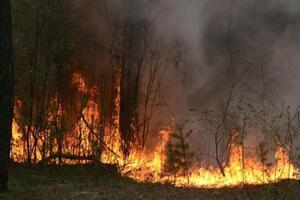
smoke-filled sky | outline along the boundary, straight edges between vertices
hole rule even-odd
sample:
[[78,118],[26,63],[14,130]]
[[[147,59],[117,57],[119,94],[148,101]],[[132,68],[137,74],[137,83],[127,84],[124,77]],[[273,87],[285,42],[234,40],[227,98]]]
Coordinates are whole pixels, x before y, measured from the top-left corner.
[[[222,60],[226,59],[224,53],[224,48],[220,37],[230,28],[232,32],[232,37],[234,41],[234,48],[245,54],[243,59],[254,64],[260,62],[265,65],[267,76],[273,81],[276,86],[275,94],[280,95],[281,100],[285,101],[289,104],[296,105],[300,97],[298,90],[300,70],[298,53],[300,48],[300,37],[298,33],[300,26],[300,2],[295,0],[246,0],[238,1],[234,0],[216,1],[196,1],[164,0],[159,3],[158,11],[164,12],[162,20],[157,20],[156,23],[159,33],[164,40],[173,40],[178,38],[186,43],[185,69],[193,74],[194,81],[190,92],[190,98],[197,99],[198,94],[200,99],[209,100],[209,96],[215,93],[209,90],[215,82],[219,80],[226,67]],[[255,78],[245,77],[252,81],[256,82]]]
[[[193,109],[201,109],[216,105],[220,94],[228,89],[232,78],[227,75],[233,64],[238,72],[248,71],[240,77],[243,86],[237,89],[235,95],[262,93],[267,89],[272,95],[272,100],[277,103],[285,102],[285,105],[291,105],[293,109],[300,104],[300,94],[299,90],[300,82],[300,34],[300,0],[183,0],[115,0],[107,1],[103,0],[98,3],[99,8],[103,7],[103,3],[107,2],[104,9],[112,9],[131,20],[144,19],[151,23],[156,36],[161,45],[172,49],[177,48],[178,64],[169,66],[162,86],[168,100],[168,108],[176,121],[184,120],[189,118],[196,119],[199,115],[189,111]],[[105,29],[100,13],[91,14],[89,7],[85,6],[88,1],[82,0],[77,0],[76,7],[91,15],[87,22],[100,29]],[[199,124],[192,128],[198,129]],[[257,133],[254,139],[257,143]],[[233,55],[231,59],[229,52]]]
[[[180,0],[116,0],[105,2],[112,5],[105,9],[118,9],[121,15],[128,15],[131,19],[144,18],[153,23],[157,37],[165,45],[176,43],[180,44],[181,61],[179,70],[183,76],[178,78],[172,71],[166,79],[169,83],[177,80],[180,86],[184,78],[188,84],[182,88],[183,95],[173,94],[176,101],[172,103],[180,102],[181,107],[188,109],[200,105],[204,106],[215,99],[218,92],[215,86],[219,81],[227,82],[224,73],[228,67],[226,51],[226,38],[231,37],[234,50],[238,51],[243,55],[239,59],[248,63],[247,67],[244,63],[240,68],[251,68],[260,64],[264,66],[266,76],[273,84],[274,92],[280,101],[284,101],[288,104],[297,105],[300,98],[298,90],[300,70],[298,53],[300,48],[300,37],[297,33],[300,29],[300,2],[296,0],[190,0],[184,1]],[[243,80],[254,87],[261,87],[258,83],[258,78],[252,75],[245,76]],[[96,17],[90,21],[101,29],[102,23]],[[85,8],[86,1],[78,0],[80,7]],[[103,2],[99,0],[99,7],[103,6]]]
[[[152,2],[150,9],[148,1],[144,1],[143,14],[147,8],[151,10],[151,20],[155,25],[158,36],[164,43],[180,42],[183,59],[180,66],[184,72],[184,76],[180,78],[172,73],[167,78],[170,90],[170,103],[177,119],[195,118],[189,111],[191,108],[202,109],[208,106],[217,104],[218,95],[227,88],[231,78],[223,74],[230,70],[227,39],[230,38],[237,70],[250,70],[242,78],[242,82],[252,89],[255,94],[265,92],[258,68],[263,67],[264,78],[269,87],[267,92],[273,92],[272,100],[279,105],[283,102],[293,108],[300,104],[300,58],[299,54],[300,46],[300,1],[294,0],[191,0],[184,1],[179,0],[160,0]],[[180,89],[173,89],[179,85],[181,78],[188,79],[188,84]],[[258,138],[263,139],[262,134],[254,134],[254,139],[257,143]],[[245,93],[246,87],[238,89],[238,93]],[[252,143],[253,138],[249,137],[248,142]],[[174,84],[174,80],[178,80],[178,85]]]

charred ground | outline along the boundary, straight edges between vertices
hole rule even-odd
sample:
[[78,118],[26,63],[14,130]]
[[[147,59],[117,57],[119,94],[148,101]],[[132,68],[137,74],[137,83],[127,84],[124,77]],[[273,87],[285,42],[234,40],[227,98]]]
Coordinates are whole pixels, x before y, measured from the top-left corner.
[[109,200],[120,199],[178,199],[182,200],[187,199],[197,199],[201,200],[214,199],[277,199],[285,199],[289,200],[298,199],[300,192],[300,181],[285,181],[278,183],[259,186],[250,186],[252,185],[231,188],[211,189],[187,188],[177,188],[167,184],[137,183],[131,179],[122,177],[112,170],[107,170],[104,166],[100,165],[68,166],[34,166],[16,165],[10,168],[10,183],[9,181],[10,192],[5,195],[1,194],[0,199],[11,200],[19,199],[26,200],[41,200],[47,199],[51,200],[84,199],[105,199]]

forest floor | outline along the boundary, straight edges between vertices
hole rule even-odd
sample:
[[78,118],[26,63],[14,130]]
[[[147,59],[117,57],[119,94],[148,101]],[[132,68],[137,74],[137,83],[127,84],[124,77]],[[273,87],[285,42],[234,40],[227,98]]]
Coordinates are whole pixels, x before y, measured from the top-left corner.
[[147,199],[164,200],[191,200],[195,199],[204,200],[222,199],[227,200],[243,199],[256,200],[262,199],[267,200],[296,200],[300,199],[300,181],[285,181],[280,183],[260,186],[249,186],[242,188],[203,189],[183,188],[176,188],[170,185],[166,185],[146,183],[140,184],[128,178],[122,177],[99,166],[42,166],[31,167],[18,165],[11,167],[10,171],[9,192],[5,194],[0,194],[0,199],[4,200],[82,200],[87,199],[102,200],[124,200]]

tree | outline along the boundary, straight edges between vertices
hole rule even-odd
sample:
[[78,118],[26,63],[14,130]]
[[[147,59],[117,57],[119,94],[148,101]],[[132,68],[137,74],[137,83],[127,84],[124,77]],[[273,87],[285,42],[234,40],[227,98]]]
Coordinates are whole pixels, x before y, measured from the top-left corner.
[[[68,110],[74,110],[72,102],[66,103],[66,96],[71,96],[65,91],[70,91],[69,84],[65,84],[71,77],[70,59],[73,48],[71,44],[73,22],[70,16],[70,6],[67,1],[55,0],[51,0],[44,1],[42,0],[32,1],[19,0],[12,3],[13,26],[14,32],[15,74],[16,80],[27,80],[21,84],[15,83],[15,101],[20,102],[20,106],[15,108],[15,120],[22,135],[18,145],[23,146],[23,151],[22,160],[33,164],[55,153],[62,154],[62,142],[65,130],[72,126],[71,120],[75,118]],[[49,116],[53,116],[50,121]],[[66,116],[68,111],[68,119]]]
[[240,47],[238,41],[235,28],[230,22],[223,31],[212,38],[217,38],[217,40],[210,39],[208,43],[213,51],[221,54],[218,56],[222,57],[221,62],[216,64],[221,70],[222,74],[216,84],[216,89],[220,95],[217,98],[216,106],[211,109],[206,109],[201,114],[202,120],[205,125],[205,131],[210,133],[213,137],[214,153],[213,157],[215,160],[223,176],[225,176],[224,166],[228,161],[228,156],[230,152],[230,145],[232,142],[232,137],[236,130],[244,131],[240,136],[243,141],[246,128],[248,123],[246,119],[247,113],[242,108],[245,103],[245,93],[239,92],[244,85],[243,82],[244,77],[249,74],[249,66],[244,64],[246,57]]
[[171,174],[174,175],[175,182],[176,180],[176,175],[182,175],[186,177],[189,183],[189,169],[190,167],[193,163],[193,158],[194,154],[191,152],[189,147],[188,140],[193,131],[191,130],[190,130],[185,133],[184,129],[185,124],[180,124],[176,126],[176,132],[171,135],[173,140],[173,143],[169,143],[167,147],[168,151],[168,156],[167,161],[164,167],[166,172]]
[[0,133],[0,191],[6,191],[8,188],[7,184],[8,180],[8,170],[10,158],[10,141],[12,133],[13,104],[14,100],[14,83],[13,85],[14,76],[12,58],[12,37],[11,14],[10,0],[4,0],[0,2],[0,22],[1,26],[0,35],[0,95]]

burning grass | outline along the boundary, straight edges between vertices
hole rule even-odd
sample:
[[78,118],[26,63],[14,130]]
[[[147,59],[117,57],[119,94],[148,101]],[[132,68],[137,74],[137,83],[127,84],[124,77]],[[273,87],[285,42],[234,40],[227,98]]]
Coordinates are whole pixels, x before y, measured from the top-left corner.
[[[247,184],[259,185],[278,182],[287,179],[299,179],[299,170],[294,165],[289,156],[289,152],[281,146],[276,149],[275,162],[272,166],[267,166],[254,156],[250,157],[244,157],[244,148],[239,143],[231,142],[229,146],[229,158],[227,163],[221,163],[222,168],[200,165],[180,167],[177,171],[170,173],[166,173],[165,167],[168,161],[167,147],[172,142],[171,137],[174,131],[171,126],[160,131],[155,148],[153,152],[148,152],[144,149],[138,148],[134,144],[128,155],[124,157],[122,136],[120,132],[120,90],[118,83],[116,89],[118,94],[114,100],[115,108],[113,119],[113,126],[101,128],[104,132],[102,138],[97,126],[100,116],[97,103],[92,100],[88,101],[86,107],[83,108],[78,121],[70,132],[61,137],[56,138],[57,143],[61,141],[61,151],[58,152],[59,145],[55,143],[51,145],[51,151],[46,154],[47,146],[47,137],[51,138],[51,129],[44,132],[41,137],[28,138],[28,144],[35,152],[32,160],[39,162],[45,161],[45,156],[52,157],[55,150],[60,158],[65,160],[52,159],[52,164],[85,164],[90,162],[88,160],[82,161],[72,161],[64,158],[92,158],[91,162],[99,162],[118,166],[121,175],[132,178],[139,182],[166,183],[170,183],[175,186],[182,187],[219,188],[228,186],[232,187]],[[13,131],[13,139],[12,156],[13,160],[22,163],[26,162],[24,148],[26,144],[22,139],[22,133],[19,132],[20,128],[16,122],[14,122]],[[74,74],[73,81],[79,92],[95,94],[95,88],[88,88],[83,79],[79,74]],[[50,122],[57,118],[61,118],[62,113],[59,109],[57,115],[50,115],[49,120]],[[186,163],[185,158],[181,158],[180,163]],[[39,131],[32,125],[35,134]]]
[[[256,157],[243,158],[243,150],[241,146],[237,144],[232,144],[230,148],[229,161],[224,168],[224,176],[217,167],[207,167],[197,166],[188,168],[186,172],[180,170],[171,174],[165,174],[165,168],[168,156],[167,153],[167,146],[170,141],[171,128],[160,131],[159,141],[153,153],[146,152],[139,149],[133,149],[127,158],[125,160],[122,152],[121,145],[120,136],[116,135],[115,140],[110,140],[111,138],[107,137],[105,142],[109,150],[103,151],[101,159],[100,157],[102,163],[111,164],[117,166],[121,175],[132,178],[139,182],[166,183],[170,183],[175,186],[182,187],[219,188],[228,186],[232,187],[241,185],[242,184],[249,184],[258,185],[278,182],[285,179],[299,179],[299,169],[293,165],[290,160],[287,152],[282,148],[277,149],[275,156],[275,164],[271,167],[264,166]],[[70,164],[75,164],[79,161],[72,162],[69,158],[63,162]],[[70,156],[76,158],[85,157],[85,156]],[[84,122],[76,128],[85,126]],[[84,141],[90,142],[89,141],[88,137]],[[18,148],[13,149],[13,151],[18,151]],[[80,150],[84,153],[84,148]],[[86,126],[84,130],[88,130]],[[64,154],[70,157],[69,154]],[[88,136],[89,130],[86,134]],[[82,164],[85,162],[79,162]]]

